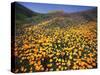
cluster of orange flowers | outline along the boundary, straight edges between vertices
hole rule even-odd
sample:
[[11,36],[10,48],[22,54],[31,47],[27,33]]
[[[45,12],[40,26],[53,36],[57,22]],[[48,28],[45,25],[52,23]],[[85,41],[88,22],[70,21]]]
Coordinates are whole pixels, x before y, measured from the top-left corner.
[[57,27],[51,28],[47,28],[48,24],[50,24],[49,22],[45,22],[37,25],[32,25],[28,27],[24,27],[21,31],[21,32],[17,37],[16,35],[15,46],[15,54],[14,54],[16,58],[16,63],[15,72],[32,72],[49,71],[57,71],[70,70],[87,69],[96,68],[97,64],[97,47],[96,26],[95,22],[90,22],[85,25],[86,24],[81,25],[65,27],[61,28],[59,26]]

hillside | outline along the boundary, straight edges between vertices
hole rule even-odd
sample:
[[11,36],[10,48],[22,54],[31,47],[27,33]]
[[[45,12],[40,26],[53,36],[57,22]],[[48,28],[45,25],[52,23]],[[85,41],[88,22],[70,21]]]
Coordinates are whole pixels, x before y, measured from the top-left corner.
[[30,17],[34,16],[32,15],[36,16],[38,14],[34,12],[20,4],[16,2],[15,3],[15,7],[16,15],[16,19],[20,19],[18,20],[23,19],[21,17],[25,18]]
[[21,24],[29,23],[33,20],[29,19],[33,17],[31,16],[35,16],[39,15],[39,14],[25,7],[17,2],[14,3],[15,9],[15,14],[16,24],[17,28],[18,28],[22,27],[19,25]]

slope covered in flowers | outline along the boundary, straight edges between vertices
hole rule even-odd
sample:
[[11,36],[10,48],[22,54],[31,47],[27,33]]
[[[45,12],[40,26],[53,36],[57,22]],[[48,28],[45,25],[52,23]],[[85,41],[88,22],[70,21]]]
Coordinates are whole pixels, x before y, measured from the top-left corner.
[[96,21],[89,21],[85,23],[74,24],[68,21],[66,17],[56,17],[39,23],[35,25],[23,26],[22,29],[19,30],[18,34],[16,34],[15,39],[15,47],[14,54],[16,59],[15,60],[15,64],[16,64],[14,72],[31,72],[50,71],[54,71],[69,70],[88,69],[96,68],[97,66],[97,38],[96,33],[97,35],[96,25]]

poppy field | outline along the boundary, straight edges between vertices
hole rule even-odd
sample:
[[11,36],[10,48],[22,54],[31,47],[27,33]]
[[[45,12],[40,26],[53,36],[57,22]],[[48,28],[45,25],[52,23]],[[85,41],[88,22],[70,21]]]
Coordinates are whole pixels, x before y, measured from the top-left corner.
[[15,59],[15,66],[12,70],[16,73],[34,72],[38,72],[55,71],[60,71],[71,70],[75,70],[90,69],[97,68],[97,23],[95,20],[91,20],[83,19],[83,18],[79,16],[78,19],[82,19],[77,21],[79,22],[74,22],[74,20],[76,20],[71,17],[66,17],[64,13],[64,15],[57,16],[60,14],[57,15],[52,17],[48,19],[49,18],[44,19],[39,22],[32,24],[33,23],[27,24],[23,24],[23,26],[19,25],[22,27],[17,29],[16,28],[15,40],[15,44],[14,42],[15,47],[12,54]]

